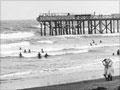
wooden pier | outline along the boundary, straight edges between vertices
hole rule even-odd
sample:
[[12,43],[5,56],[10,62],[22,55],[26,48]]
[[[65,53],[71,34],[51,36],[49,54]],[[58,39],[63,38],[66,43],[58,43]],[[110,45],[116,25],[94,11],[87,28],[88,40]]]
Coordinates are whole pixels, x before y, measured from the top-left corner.
[[40,26],[40,32],[41,36],[45,36],[48,35],[52,36],[57,35],[71,35],[88,34],[97,34],[101,33],[99,34],[110,33],[119,33],[120,31],[120,14],[106,15],[96,15],[86,14],[74,15],[70,15],[69,13],[65,15],[54,15],[50,14],[52,15],[44,14],[38,16],[40,17],[37,17],[37,21],[39,22]]

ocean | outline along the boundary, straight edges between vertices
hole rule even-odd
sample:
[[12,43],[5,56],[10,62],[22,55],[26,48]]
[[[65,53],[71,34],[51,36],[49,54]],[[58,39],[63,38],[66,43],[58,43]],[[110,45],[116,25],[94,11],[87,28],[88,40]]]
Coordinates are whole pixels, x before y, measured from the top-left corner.
[[[119,61],[120,63],[119,58],[116,54],[117,48],[118,50],[120,46],[119,39],[120,36],[119,33],[108,34],[78,35],[68,35],[48,36],[41,36],[40,33],[40,29],[39,24],[37,21],[33,20],[14,20],[10,21],[2,21],[1,24],[1,33],[0,37],[1,45],[0,60],[1,64],[0,81],[2,83],[10,83],[11,81],[24,79],[31,78],[38,76],[42,73],[58,71],[62,70],[63,71],[67,71],[75,69],[84,70],[92,70],[96,69],[99,70],[101,63],[101,61],[105,58],[111,57],[115,63]],[[41,54],[41,49],[43,49],[45,53],[44,53],[40,59],[37,56],[39,51]],[[46,52],[49,56],[45,59],[44,55]],[[24,57],[20,58],[19,56],[20,51]],[[27,51],[27,53],[24,53],[25,48]],[[31,53],[28,53],[29,48],[31,51]],[[95,44],[91,42],[94,40]],[[115,53],[115,55],[114,56],[111,54]],[[101,39],[102,43],[99,43]],[[92,46],[89,44],[92,43]],[[119,66],[115,66],[116,68]]]

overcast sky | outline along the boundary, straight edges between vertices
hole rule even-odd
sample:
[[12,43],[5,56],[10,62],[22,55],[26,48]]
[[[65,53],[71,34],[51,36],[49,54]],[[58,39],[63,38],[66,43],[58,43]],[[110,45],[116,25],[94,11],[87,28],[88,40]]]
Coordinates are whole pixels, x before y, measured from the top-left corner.
[[92,0],[88,1],[87,0],[85,1],[1,1],[1,19],[4,20],[22,19],[36,19],[36,17],[40,14],[38,13],[43,13],[43,12],[45,13],[49,11],[59,13],[63,13],[61,12],[66,13],[68,12],[73,13],[83,13],[81,14],[89,13],[93,13],[95,10],[96,14],[104,14],[119,13],[119,0],[115,0],[109,1],[110,0],[102,1],[101,0],[95,1],[96,0],[90,1]]

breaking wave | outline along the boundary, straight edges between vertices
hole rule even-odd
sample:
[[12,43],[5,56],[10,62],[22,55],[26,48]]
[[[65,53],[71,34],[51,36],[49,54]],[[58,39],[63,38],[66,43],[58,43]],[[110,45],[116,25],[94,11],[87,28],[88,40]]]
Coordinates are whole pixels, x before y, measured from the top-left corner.
[[17,33],[13,33],[1,34],[0,37],[2,39],[10,39],[8,40],[13,39],[17,39],[26,38],[34,36],[34,33],[32,32],[15,32]]
[[[46,48],[45,53],[41,53],[42,57],[43,56],[47,53],[49,55],[55,56],[56,55],[60,55],[71,54],[84,53],[89,52],[89,50],[96,48],[104,47],[109,46],[119,46],[119,44],[103,44],[99,45],[89,46],[84,46],[78,47],[80,46],[76,47],[68,47],[64,48],[66,47],[54,48],[49,49],[49,46],[48,49],[50,50],[47,50]],[[24,51],[23,50],[25,49],[20,50],[19,51],[19,46],[20,48],[23,44],[23,48],[25,47],[30,48],[29,45],[30,45],[29,42],[22,42],[20,43],[10,44],[5,46],[3,45],[4,48],[1,49],[1,55],[2,57],[11,56],[12,57],[17,56],[18,58],[20,51],[22,53],[23,57],[27,57],[25,58],[30,57],[37,57],[38,52],[40,52],[40,48],[38,46],[37,49],[31,49],[31,53],[24,53]]]
[[44,43],[49,44],[53,44],[55,42],[48,40],[44,40],[42,41],[38,41],[38,43]]

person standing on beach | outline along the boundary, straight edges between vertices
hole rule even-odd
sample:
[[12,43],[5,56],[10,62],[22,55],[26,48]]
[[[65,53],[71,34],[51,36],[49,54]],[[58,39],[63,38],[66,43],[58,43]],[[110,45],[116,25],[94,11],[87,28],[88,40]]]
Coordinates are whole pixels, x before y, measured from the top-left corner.
[[112,64],[113,66],[113,63],[111,59],[109,58],[105,59],[102,61],[102,62],[104,66],[104,75],[106,80],[108,81],[112,81],[112,77],[114,72],[113,68]]

